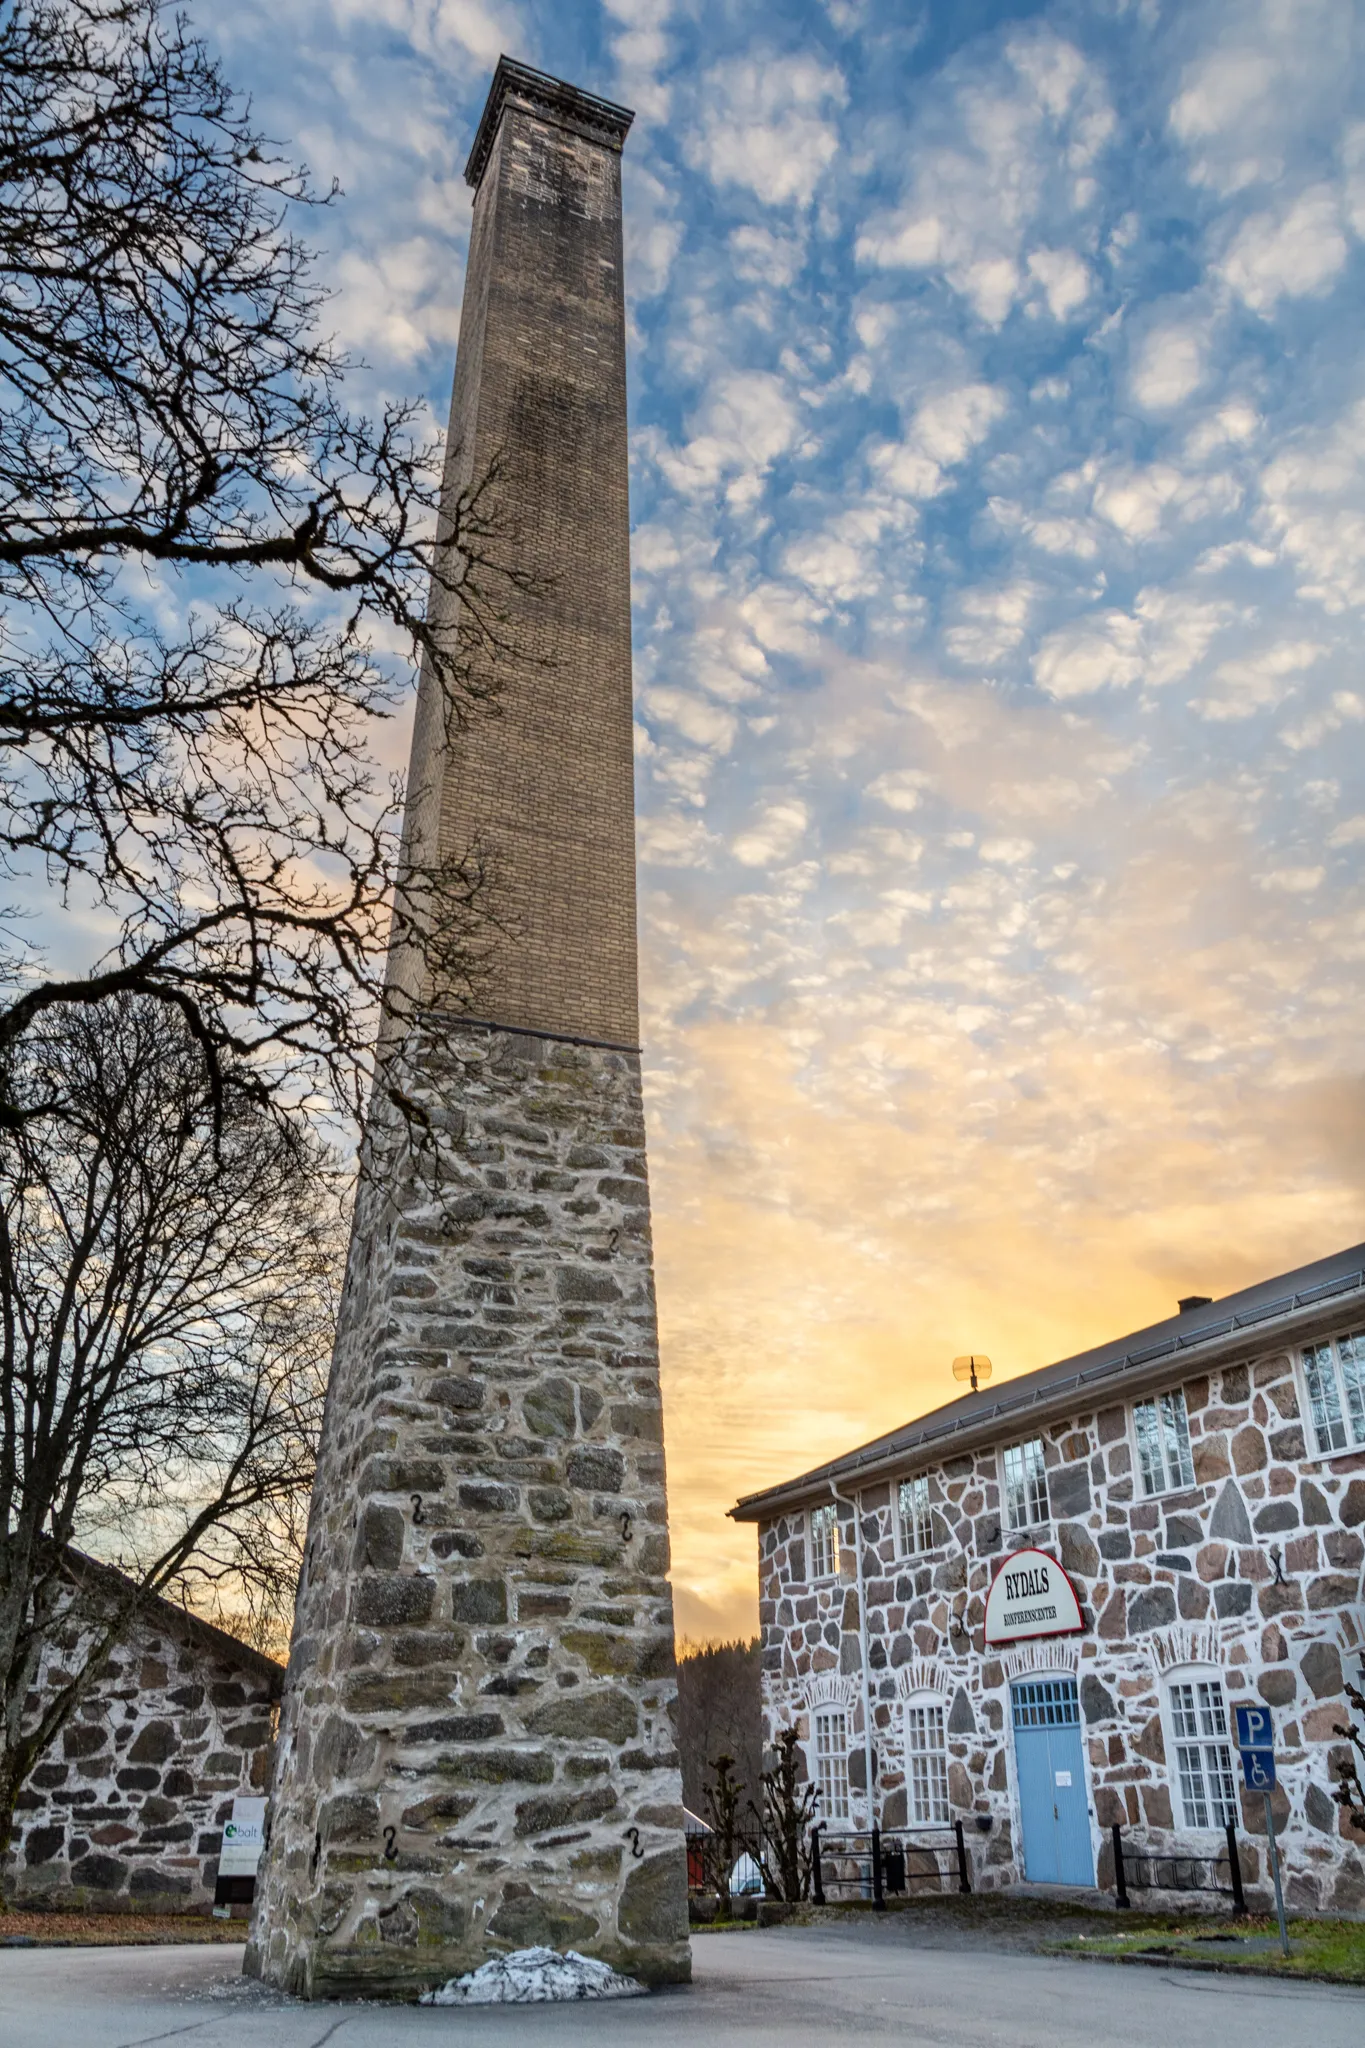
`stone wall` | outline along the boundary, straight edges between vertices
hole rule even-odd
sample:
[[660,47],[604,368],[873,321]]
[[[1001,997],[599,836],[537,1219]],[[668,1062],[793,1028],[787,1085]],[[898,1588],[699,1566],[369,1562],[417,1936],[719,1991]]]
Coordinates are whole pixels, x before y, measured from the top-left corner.
[[375,1159],[360,1192],[283,1712],[271,1841],[259,1888],[248,1966],[305,1995],[410,1995],[501,1950],[540,1942],[579,1948],[653,1981],[687,1974],[686,1902],[662,1433],[639,1056],[432,1018],[400,1077],[429,1143]]
[[[223,1827],[236,1794],[266,1792],[283,1667],[160,1601],[148,1617],[137,1621],[76,1717],[32,1774],[19,1798],[11,1878],[16,1895],[30,1905],[107,1910],[204,1910],[212,1904]],[[78,1624],[69,1621],[59,1632],[40,1669],[39,1693],[55,1680],[81,1639]]]
[[[1230,1708],[1242,1699],[1274,1707],[1281,1786],[1274,1799],[1291,1907],[1365,1912],[1365,1845],[1330,1798],[1333,1723],[1343,1718],[1343,1663],[1355,1677],[1365,1636],[1361,1603],[1365,1534],[1365,1454],[1309,1456],[1292,1359],[1281,1351],[1184,1381],[1196,1484],[1153,1501],[1137,1497],[1127,1404],[1080,1412],[1044,1429],[1051,1521],[1039,1530],[1003,1532],[997,1444],[930,1468],[937,1546],[924,1556],[899,1556],[891,1484],[866,1488],[861,1498],[873,1711],[883,1825],[906,1824],[900,1703],[913,1691],[939,1692],[948,1710],[949,1795],[954,1814],[990,1816],[990,1833],[968,1832],[980,1887],[1021,1879],[1008,1687],[1033,1671],[1069,1671],[1079,1679],[1098,1881],[1112,1882],[1111,1823],[1131,1829],[1131,1845],[1161,1851],[1191,1845],[1176,1823],[1160,1705],[1161,1674],[1182,1663],[1220,1667]],[[852,1514],[845,1514],[841,1579],[808,1583],[805,1514],[787,1514],[759,1529],[766,1734],[796,1719],[807,1736],[812,1700],[845,1698],[855,1730],[849,1777],[863,1787]],[[985,1652],[982,1634],[986,1596],[999,1556],[1033,1542],[1056,1556],[1072,1576],[1087,1624],[1086,1634]],[[1261,1795],[1240,1794],[1248,1878],[1265,1888]],[[1004,1443],[1034,1432],[1016,1425]]]

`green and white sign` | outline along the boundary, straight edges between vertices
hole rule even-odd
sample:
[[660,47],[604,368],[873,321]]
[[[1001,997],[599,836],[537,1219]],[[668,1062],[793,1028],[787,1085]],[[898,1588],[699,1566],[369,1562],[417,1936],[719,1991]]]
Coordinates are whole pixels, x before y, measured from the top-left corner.
[[219,1877],[255,1878],[264,1843],[267,1800],[261,1797],[240,1797],[234,1798],[231,1817],[224,1826],[222,1847],[219,1860]]

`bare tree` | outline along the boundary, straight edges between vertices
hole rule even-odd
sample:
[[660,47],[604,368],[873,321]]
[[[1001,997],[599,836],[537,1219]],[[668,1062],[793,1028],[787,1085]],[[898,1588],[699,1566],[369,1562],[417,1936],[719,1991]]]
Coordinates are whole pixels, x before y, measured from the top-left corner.
[[[392,713],[418,660],[443,707],[446,744],[495,689],[502,631],[497,591],[522,583],[492,511],[493,478],[449,494],[438,534],[439,445],[406,400],[364,419],[341,402],[348,362],[319,331],[324,299],[292,223],[302,208],[330,203],[262,137],[202,42],[164,0],[0,0],[0,863],[30,895],[36,883],[95,907],[116,935],[104,957],[52,974],[10,918],[8,993],[0,983],[0,1118],[19,1113],[2,1054],[52,1007],[136,991],[181,1012],[216,1078],[234,1064],[237,1085],[323,1084],[352,1110],[359,1106],[387,946],[400,797],[372,768],[372,720]],[[410,882],[447,991],[463,988],[484,908],[479,848]]]
[[[15,1799],[31,1767],[72,1715],[144,1595],[171,1593],[200,1608],[247,1603],[262,1621],[291,1603],[330,1346],[340,1239],[330,1166],[313,1141],[270,1116],[227,1074],[216,1106],[189,1026],[155,999],[126,995],[40,1017],[23,1040],[11,1079],[21,1114],[0,1139],[0,1857],[8,1850]],[[33,1687],[44,1647],[80,1585],[82,1552],[117,1566],[131,1581],[124,1606],[104,1604],[79,1660],[37,1700]]]
[[789,1726],[777,1732],[771,1768],[762,1773],[762,1809],[752,1807],[762,1835],[757,1857],[770,1896],[796,1903],[809,1895],[812,1878],[810,1832],[817,1806],[817,1789],[804,1778],[797,1729]]
[[710,1831],[702,1838],[702,1857],[705,1874],[716,1894],[720,1918],[729,1919],[732,1910],[731,1885],[736,1860],[744,1846],[740,1818],[745,1788],[743,1781],[735,1778],[735,1758],[723,1753],[711,1761],[712,1782],[705,1787],[703,1795],[704,1818]]

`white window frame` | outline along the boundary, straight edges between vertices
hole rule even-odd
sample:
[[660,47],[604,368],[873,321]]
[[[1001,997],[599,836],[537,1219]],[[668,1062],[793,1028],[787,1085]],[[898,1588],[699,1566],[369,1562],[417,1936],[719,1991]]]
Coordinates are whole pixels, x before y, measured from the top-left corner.
[[[1183,1665],[1162,1674],[1161,1702],[1169,1784],[1180,1827],[1189,1832],[1222,1833],[1229,1819],[1240,1824],[1241,1814],[1237,1790],[1236,1755],[1231,1738],[1226,1679],[1222,1669],[1214,1665]],[[1216,1709],[1200,1690],[1215,1686],[1222,1713],[1221,1733],[1216,1727]]]
[[[811,1583],[835,1580],[840,1574],[841,1535],[837,1507],[834,1502],[814,1506],[807,1513],[808,1576]],[[817,1551],[816,1532],[817,1526],[827,1533],[827,1542],[822,1542]],[[817,1556],[821,1561],[823,1568],[817,1568]]]
[[1340,1457],[1365,1446],[1365,1330],[1358,1330],[1297,1347],[1296,1364],[1308,1455],[1320,1458]]
[[903,1704],[903,1757],[906,1788],[908,1824],[913,1827],[947,1826],[951,1818],[948,1792],[947,1701],[938,1691],[924,1690],[909,1697]]
[[[1002,1448],[999,1454],[999,1480],[1001,1491],[1001,1520],[1011,1533],[1041,1528],[1051,1521],[1046,1468],[1045,1439],[1040,1435],[1018,1441]],[[1038,1474],[1041,1478],[1042,1496],[1042,1514],[1034,1513],[1035,1499],[1032,1488],[1032,1475],[1025,1473],[1024,1484],[1029,1512],[1023,1520],[1017,1520],[1013,1517],[1008,1472],[1008,1458],[1012,1451],[1025,1452],[1036,1443],[1039,1453]]]
[[[1156,1500],[1171,1494],[1188,1491],[1195,1485],[1188,1415],[1183,1385],[1132,1401],[1129,1408],[1130,1442],[1135,1483],[1135,1497],[1142,1500]],[[1160,1485],[1148,1492],[1142,1452],[1142,1434],[1138,1410],[1149,1407],[1156,1411],[1162,1468]],[[1166,1435],[1168,1417],[1162,1413],[1163,1404],[1169,1404],[1173,1410],[1178,1403],[1178,1414],[1184,1428],[1184,1447],[1189,1477],[1184,1477],[1184,1466],[1179,1479],[1170,1479],[1170,1461]]]
[[[930,1474],[924,1473],[903,1478],[896,1483],[895,1496],[900,1555],[907,1557],[925,1555],[936,1547],[934,1532],[934,1513],[930,1493]],[[913,1488],[916,1497],[907,1512],[904,1491]]]
[[849,1745],[848,1712],[844,1706],[828,1705],[811,1710],[811,1777],[818,1791],[821,1822],[850,1822],[851,1808],[848,1768]]

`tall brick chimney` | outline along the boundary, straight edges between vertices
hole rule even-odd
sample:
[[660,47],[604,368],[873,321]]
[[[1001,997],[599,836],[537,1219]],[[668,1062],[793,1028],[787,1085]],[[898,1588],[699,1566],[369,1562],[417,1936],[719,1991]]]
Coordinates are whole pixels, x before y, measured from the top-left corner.
[[575,1947],[653,1983],[690,1973],[657,1344],[637,1020],[626,429],[620,159],[630,113],[501,58],[466,170],[476,195],[452,412],[446,502],[497,466],[496,511],[528,586],[504,605],[498,706],[447,748],[439,684],[423,676],[415,726],[405,846],[414,862],[458,861],[475,839],[491,854],[496,925],[474,1017],[454,1007],[401,950],[391,970],[415,1007],[392,1067],[425,1135],[375,1097],[350,1250],[278,1744],[272,1823],[245,1967],[303,1996],[409,1996],[513,1947]]

